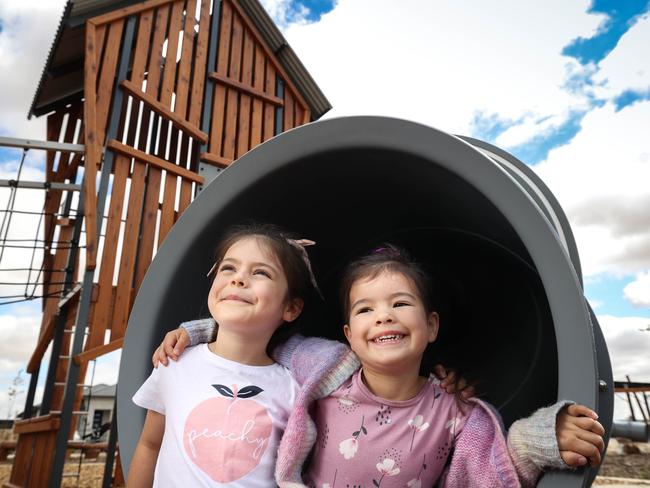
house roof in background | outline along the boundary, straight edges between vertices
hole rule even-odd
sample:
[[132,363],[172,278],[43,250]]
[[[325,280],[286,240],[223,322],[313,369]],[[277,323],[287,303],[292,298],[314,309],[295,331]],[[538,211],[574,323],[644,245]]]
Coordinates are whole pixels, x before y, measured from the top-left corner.
[[[90,396],[93,397],[115,397],[116,393],[116,384],[110,385],[102,384],[98,384],[92,386],[90,390]],[[89,393],[87,388],[84,393],[84,397],[88,397]]]
[[[83,97],[84,77],[83,79],[85,24],[87,19],[121,8],[143,2],[132,0],[68,0],[66,4],[27,117],[44,115],[61,104]],[[290,78],[309,106],[314,121],[331,109],[331,105],[279,30],[258,0],[234,0],[242,7],[280,62]]]

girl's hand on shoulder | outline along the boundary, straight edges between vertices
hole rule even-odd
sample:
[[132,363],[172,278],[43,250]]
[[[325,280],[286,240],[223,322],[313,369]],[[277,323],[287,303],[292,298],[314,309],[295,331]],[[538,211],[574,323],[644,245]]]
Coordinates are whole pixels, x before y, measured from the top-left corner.
[[176,361],[190,342],[189,335],[185,329],[180,327],[167,333],[163,341],[154,352],[152,359],[153,366],[157,368],[159,364],[168,365],[168,357]]
[[440,387],[450,394],[454,394],[458,391],[460,391],[462,396],[467,399],[475,396],[475,388],[471,385],[462,377],[458,379],[455,371],[446,369],[442,364],[437,364],[434,368],[433,372],[437,379],[440,380]]
[[583,405],[574,404],[563,408],[557,416],[556,425],[556,432],[559,450],[562,458],[569,467],[578,467],[588,465],[595,466],[601,463],[601,454],[604,449],[604,442],[603,437],[605,430],[598,420],[598,416],[594,411]]

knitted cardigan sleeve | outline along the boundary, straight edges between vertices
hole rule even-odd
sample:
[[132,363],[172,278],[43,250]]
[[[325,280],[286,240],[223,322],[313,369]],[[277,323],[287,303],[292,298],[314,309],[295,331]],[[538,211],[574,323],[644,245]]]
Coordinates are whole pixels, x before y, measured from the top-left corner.
[[189,336],[190,342],[189,346],[194,346],[201,343],[209,343],[215,341],[217,330],[217,325],[214,319],[210,318],[205,319],[200,319],[182,323],[180,326],[186,330]]
[[512,425],[506,441],[504,437],[500,417],[493,407],[479,400],[474,400],[475,404],[463,430],[458,437],[450,464],[439,482],[439,486],[446,488],[477,487],[489,486],[503,488],[534,487],[543,470],[550,468],[567,468],[560,456],[556,438],[555,425],[557,413],[569,402],[559,402],[549,407],[540,409],[528,418],[519,420]]
[[554,469],[567,469],[568,467],[561,457],[557,443],[556,428],[557,416],[561,409],[574,402],[562,400],[546,408],[541,408],[528,417],[514,422],[509,429],[507,440],[508,450],[523,486],[535,486],[538,478],[543,470]]

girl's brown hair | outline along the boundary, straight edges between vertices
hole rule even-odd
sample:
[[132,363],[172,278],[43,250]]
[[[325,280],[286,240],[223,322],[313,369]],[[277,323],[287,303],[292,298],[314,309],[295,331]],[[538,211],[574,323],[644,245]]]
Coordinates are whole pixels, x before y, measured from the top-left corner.
[[391,244],[386,243],[374,249],[368,254],[350,263],[344,271],[340,287],[340,302],[342,306],[343,317],[345,321],[349,320],[350,308],[350,292],[354,283],[361,279],[372,279],[384,272],[390,272],[402,274],[413,282],[424,305],[427,314],[431,313],[434,309],[431,291],[431,282],[423,267],[415,261],[403,250]]
[[[318,301],[319,296],[307,257],[303,250],[297,244],[289,242],[295,238],[293,234],[273,224],[252,222],[231,227],[217,246],[215,253],[215,268],[219,265],[230,247],[242,239],[255,238],[275,257],[281,266],[286,278],[288,286],[287,295],[288,300],[299,298],[304,300],[303,315],[308,303]],[[298,332],[303,321],[300,317],[291,323],[283,325],[276,330],[271,338],[266,352],[270,355],[275,346],[284,342],[291,336]]]

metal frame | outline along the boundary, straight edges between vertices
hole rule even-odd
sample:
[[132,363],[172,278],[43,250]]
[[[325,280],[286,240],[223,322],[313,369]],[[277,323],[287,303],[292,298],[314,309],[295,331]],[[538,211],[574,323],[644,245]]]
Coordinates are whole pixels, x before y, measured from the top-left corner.
[[0,146],[27,149],[40,149],[50,151],[56,151],[78,153],[84,154],[85,150],[85,145],[36,140],[0,136]]
[[283,106],[276,106],[275,118],[275,122],[274,135],[278,135],[283,132],[284,128],[284,104],[285,100],[284,91],[284,82],[280,76],[276,74],[276,97],[277,97],[283,100]]
[[[208,44],[207,68],[211,68],[215,66],[219,45],[219,33],[221,21],[221,0],[214,0]],[[206,69],[205,77],[204,94],[201,121],[201,129],[204,133],[209,134],[211,127],[211,113],[216,85],[216,81],[209,76],[210,69]],[[201,192],[212,180],[218,176],[222,169],[210,164],[203,163],[199,161],[198,168],[199,173],[205,178],[203,185],[196,185],[195,195]],[[199,146],[197,157],[208,150],[208,145],[206,141]]]
[[49,190],[72,191],[81,191],[81,185],[64,183],[52,182],[22,181],[0,179],[0,187],[10,187],[30,189]]

